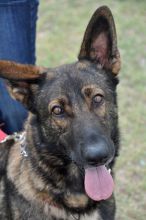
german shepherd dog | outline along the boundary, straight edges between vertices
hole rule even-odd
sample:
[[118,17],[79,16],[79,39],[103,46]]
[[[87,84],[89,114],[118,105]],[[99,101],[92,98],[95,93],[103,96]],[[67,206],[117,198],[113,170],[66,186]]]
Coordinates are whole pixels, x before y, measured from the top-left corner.
[[[119,143],[118,120],[116,94],[116,86],[118,82],[117,75],[120,69],[120,58],[117,45],[115,26],[112,14],[108,7],[102,6],[95,11],[87,27],[78,57],[78,61],[71,64],[64,65],[54,68],[46,68],[28,65],[23,65],[8,61],[0,61],[0,76],[7,80],[9,89],[12,96],[23,103],[28,109],[30,113],[23,132],[9,137],[0,145],[0,220],[72,220],[76,219],[85,220],[97,219],[108,220],[115,220],[115,204],[113,192],[113,171],[112,171],[116,156],[118,155]],[[110,175],[109,168],[112,170]]]

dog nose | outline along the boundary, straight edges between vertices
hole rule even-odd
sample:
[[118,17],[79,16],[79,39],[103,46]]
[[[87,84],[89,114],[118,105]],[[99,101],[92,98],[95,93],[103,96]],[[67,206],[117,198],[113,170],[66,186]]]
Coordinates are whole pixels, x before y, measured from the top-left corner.
[[109,154],[108,147],[105,143],[101,142],[100,143],[92,145],[90,145],[86,146],[84,150],[85,150],[84,153],[84,158],[87,164],[90,165],[101,165],[105,164],[108,160],[109,158]]

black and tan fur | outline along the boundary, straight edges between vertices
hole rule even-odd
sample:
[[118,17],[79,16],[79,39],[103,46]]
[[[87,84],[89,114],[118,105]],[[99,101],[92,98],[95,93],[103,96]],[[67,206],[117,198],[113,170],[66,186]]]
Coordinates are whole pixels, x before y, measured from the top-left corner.
[[[107,164],[112,169],[115,161],[115,157],[118,155],[119,143],[118,120],[116,94],[116,86],[118,82],[117,75],[120,68],[120,59],[117,44],[115,27],[112,15],[109,9],[105,5],[96,10],[86,30],[85,34],[77,62],[51,69],[47,69],[40,67],[18,64],[7,61],[0,61],[0,76],[8,80],[8,85],[12,96],[24,103],[30,112],[28,119],[25,126],[26,139],[24,145],[28,156],[26,157],[20,153],[20,140],[16,141],[11,139],[1,144],[0,149],[0,220],[65,220],[78,219],[85,220],[93,219],[93,214],[97,220],[99,218],[103,220],[114,220],[115,212],[115,206],[114,195],[106,201],[95,202],[86,195],[84,188],[84,168],[89,165]],[[98,149],[98,143],[102,140],[109,149],[106,160],[93,161],[89,159],[90,151],[90,147],[93,143]]]

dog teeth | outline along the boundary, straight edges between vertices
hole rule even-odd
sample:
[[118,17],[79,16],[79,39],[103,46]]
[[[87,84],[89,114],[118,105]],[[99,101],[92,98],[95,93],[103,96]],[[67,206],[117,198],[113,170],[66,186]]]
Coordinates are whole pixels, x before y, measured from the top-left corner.
[[111,173],[111,169],[109,167],[108,172]]

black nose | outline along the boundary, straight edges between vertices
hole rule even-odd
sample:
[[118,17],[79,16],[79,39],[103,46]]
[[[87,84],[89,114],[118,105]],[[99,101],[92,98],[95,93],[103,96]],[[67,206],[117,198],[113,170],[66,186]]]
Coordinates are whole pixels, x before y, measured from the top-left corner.
[[84,148],[84,158],[86,163],[90,165],[100,165],[104,164],[109,160],[110,156],[110,155],[107,144],[106,143],[101,141],[102,142],[100,142],[96,144],[89,145]]

